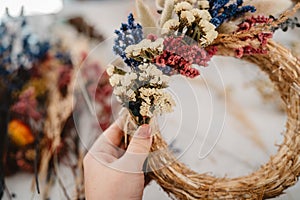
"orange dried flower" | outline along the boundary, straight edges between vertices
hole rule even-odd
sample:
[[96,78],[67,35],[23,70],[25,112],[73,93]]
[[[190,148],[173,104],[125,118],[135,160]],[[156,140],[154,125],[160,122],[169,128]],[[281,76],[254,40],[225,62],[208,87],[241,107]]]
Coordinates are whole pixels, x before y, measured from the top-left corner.
[[9,123],[8,128],[8,133],[10,138],[15,145],[20,146],[25,146],[33,143],[34,141],[34,137],[31,132],[28,126],[21,121],[19,120],[13,120]]

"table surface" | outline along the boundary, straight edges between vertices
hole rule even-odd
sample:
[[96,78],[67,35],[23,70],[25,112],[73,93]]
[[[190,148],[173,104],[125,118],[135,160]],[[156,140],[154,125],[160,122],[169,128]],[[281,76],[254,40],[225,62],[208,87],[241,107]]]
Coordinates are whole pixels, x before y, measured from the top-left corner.
[[[248,174],[256,170],[262,165],[267,162],[270,156],[276,154],[277,148],[275,144],[279,144],[283,141],[282,133],[285,127],[285,115],[269,102],[265,104],[253,85],[254,80],[267,78],[253,65],[233,58],[215,57],[208,68],[201,68],[201,77],[193,80],[188,80],[178,77],[172,81],[170,90],[176,100],[177,107],[173,113],[159,119],[163,136],[176,152],[177,158],[199,173],[208,173],[223,177],[235,177]],[[126,21],[126,17],[133,7],[133,1],[124,0],[121,1],[86,2],[67,4],[59,16],[66,17],[76,14],[80,14],[102,31],[108,39],[113,36],[113,30],[117,28],[121,22]],[[7,179],[7,187],[16,194],[16,199],[43,199],[35,192],[29,193],[32,183],[32,176],[27,174],[20,174]],[[143,199],[170,199],[156,183],[152,182],[145,190]],[[291,42],[299,39],[299,29],[285,34],[278,32],[274,38],[285,45],[290,46]],[[298,199],[300,195],[300,185],[299,183],[287,190],[285,194],[275,199]],[[65,199],[62,192],[56,184],[52,191],[51,199]],[[66,186],[72,188],[73,184],[68,178],[71,174],[61,174]]]

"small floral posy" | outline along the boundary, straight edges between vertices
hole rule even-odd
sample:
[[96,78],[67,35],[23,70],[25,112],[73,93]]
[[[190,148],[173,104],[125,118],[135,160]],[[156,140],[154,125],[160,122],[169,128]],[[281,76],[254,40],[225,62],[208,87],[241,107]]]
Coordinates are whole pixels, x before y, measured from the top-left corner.
[[162,14],[162,18],[160,21],[161,30],[147,35],[148,31],[143,31],[143,27],[140,24],[136,23],[132,14],[129,15],[127,24],[122,24],[120,30],[115,31],[117,37],[113,48],[114,52],[122,58],[129,69],[112,65],[108,67],[107,72],[110,77],[110,83],[114,88],[114,93],[123,106],[127,108],[131,114],[137,125],[147,124],[154,115],[160,115],[166,113],[172,112],[175,102],[170,94],[166,90],[171,76],[179,74],[190,78],[194,78],[200,75],[199,66],[206,67],[212,56],[216,54],[217,48],[211,45],[218,36],[217,28],[226,20],[236,17],[248,11],[255,11],[255,8],[251,6],[242,6],[243,1],[239,0],[235,3],[228,5],[230,0],[216,1],[208,1],[204,0],[200,1],[192,0],[187,1],[175,0],[170,0],[166,2],[166,7]]

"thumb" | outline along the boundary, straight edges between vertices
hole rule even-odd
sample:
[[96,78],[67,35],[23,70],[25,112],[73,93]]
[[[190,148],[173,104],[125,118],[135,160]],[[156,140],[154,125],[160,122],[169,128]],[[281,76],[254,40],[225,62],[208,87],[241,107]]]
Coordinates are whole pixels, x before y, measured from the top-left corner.
[[148,154],[150,150],[152,140],[151,135],[151,129],[149,125],[145,124],[145,125],[140,126],[134,135],[130,142],[126,152],[128,153],[137,154]]
[[127,171],[136,172],[141,172],[143,168],[143,165],[149,153],[151,147],[152,141],[151,133],[151,129],[149,125],[143,125],[139,127],[139,128],[135,133],[133,137],[130,142],[126,152],[121,159],[122,160],[121,162],[126,166],[127,170]]

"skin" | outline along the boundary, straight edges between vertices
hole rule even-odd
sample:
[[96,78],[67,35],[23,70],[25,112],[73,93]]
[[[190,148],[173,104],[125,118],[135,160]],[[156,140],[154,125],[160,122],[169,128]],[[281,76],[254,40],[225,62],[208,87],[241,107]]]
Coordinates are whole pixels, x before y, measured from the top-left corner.
[[86,200],[121,200],[119,199],[127,200],[142,200],[145,181],[143,171],[142,171],[144,162],[149,153],[152,141],[150,125],[143,125],[135,132],[134,136],[131,140],[126,151],[124,149],[124,145],[122,142],[122,138],[124,134],[121,128],[121,120],[118,120],[109,127],[97,140],[84,158],[84,168],[85,186]]

